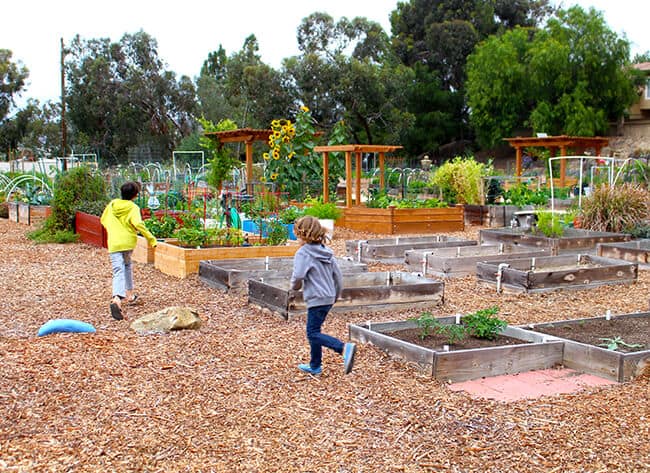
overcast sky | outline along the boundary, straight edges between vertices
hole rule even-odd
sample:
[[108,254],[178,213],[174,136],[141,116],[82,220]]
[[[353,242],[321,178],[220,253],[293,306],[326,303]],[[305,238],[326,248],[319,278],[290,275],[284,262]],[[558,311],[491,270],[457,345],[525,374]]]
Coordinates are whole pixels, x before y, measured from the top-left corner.
[[[208,53],[223,45],[228,55],[241,49],[245,38],[253,32],[259,41],[262,60],[277,69],[283,58],[297,54],[296,30],[302,19],[314,11],[326,11],[336,20],[343,16],[350,18],[362,16],[380,23],[390,35],[389,14],[396,8],[397,0],[288,0],[281,1],[255,0],[232,1],[214,0],[210,2],[191,0],[170,1],[166,0],[112,0],[108,2],[98,2],[74,0],[15,0],[3,2],[0,30],[0,48],[9,49],[13,52],[13,60],[22,62],[30,70],[29,85],[21,100],[31,97],[41,100],[60,100],[60,37],[68,44],[77,33],[84,39],[107,37],[117,42],[124,33],[133,33],[142,29],[156,39],[159,47],[158,54],[177,75],[197,76]],[[578,3],[584,7],[592,6],[604,12],[604,16],[611,29],[620,34],[625,33],[635,53],[650,50],[650,35],[647,30],[650,16],[650,0],[555,0],[565,7]]]

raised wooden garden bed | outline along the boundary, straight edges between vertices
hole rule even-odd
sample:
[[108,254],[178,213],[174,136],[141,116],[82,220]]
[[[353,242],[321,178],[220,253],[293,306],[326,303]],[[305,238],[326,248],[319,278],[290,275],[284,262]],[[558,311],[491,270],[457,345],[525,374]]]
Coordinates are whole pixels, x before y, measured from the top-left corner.
[[364,206],[356,206],[343,209],[343,216],[336,221],[336,225],[350,229],[385,234],[406,234],[452,232],[464,230],[463,206],[443,208],[421,208],[415,209],[390,207],[385,209],[375,208],[368,208]]
[[638,264],[590,255],[563,255],[555,256],[505,259],[495,262],[477,262],[477,281],[495,286],[499,289],[505,289],[516,292],[527,292],[532,293],[543,292],[561,289],[581,289],[614,284],[630,284],[637,281],[638,273]]
[[640,268],[646,269],[650,269],[650,239],[644,239],[626,242],[599,244],[597,246],[597,255],[603,257],[621,259],[627,261],[638,263]]
[[[567,367],[619,382],[629,381],[641,372],[650,362],[650,312],[611,316],[611,321],[606,316],[553,322],[522,327],[545,336],[551,340],[559,340],[564,342],[563,364]],[[599,345],[608,343],[605,339],[612,340],[617,337],[629,345],[639,344],[643,346],[630,349],[621,345],[617,350],[611,350]]]
[[107,248],[107,233],[105,229],[101,224],[100,217],[82,212],[76,212],[75,217],[75,231],[79,236],[81,242],[99,247]]
[[154,267],[164,273],[181,278],[185,278],[191,274],[198,273],[200,261],[207,260],[217,260],[239,258],[258,258],[268,256],[272,257],[285,256],[293,256],[298,249],[299,245],[282,245],[274,246],[258,245],[234,247],[190,248],[180,247],[176,241],[165,241],[158,244],[155,252]]
[[506,258],[513,258],[549,256],[550,252],[544,249],[530,248],[500,244],[498,245],[466,246],[406,251],[404,262],[409,270],[421,272],[426,275],[432,275],[442,277],[458,277],[476,274],[476,264],[480,261],[500,261]]
[[[399,272],[362,272],[343,274],[343,293],[331,310],[339,312],[354,311],[398,310],[411,307],[431,307],[444,302],[444,282],[424,278],[411,273]],[[249,279],[249,302],[270,309],[281,316],[288,319],[294,316],[306,313],[306,307],[302,297],[302,291],[294,291],[289,288],[289,278],[269,278],[262,281]]]
[[8,217],[10,221],[27,225],[37,225],[44,221],[51,213],[51,206],[47,205],[31,205],[25,202],[9,201],[7,203],[8,213]]
[[463,206],[464,208],[464,219],[465,225],[476,225],[492,227],[492,228],[503,227],[510,225],[515,212],[522,210],[532,210],[534,206],[499,205],[471,205],[467,204]]
[[[293,268],[294,258],[270,257],[264,258],[236,259],[201,261],[199,267],[199,277],[201,281],[215,288],[235,292],[246,292],[248,288],[248,279],[256,279],[262,281],[269,278],[285,277],[290,278]],[[366,264],[354,262],[344,258],[337,258],[338,265],[343,273],[365,272],[368,268]]]
[[[137,239],[137,243],[132,254],[132,260],[139,263],[148,264],[153,264],[155,261],[155,254],[156,248],[151,247],[146,239],[138,234]],[[165,241],[170,242],[175,241],[177,239],[167,238],[165,239],[158,239],[158,244]]]
[[[350,339],[363,343],[370,343],[395,357],[415,364],[423,372],[443,381],[458,382],[485,377],[550,368],[561,363],[563,343],[558,341],[543,342],[543,336],[515,327],[507,326],[502,335],[520,342],[519,344],[499,345],[498,338],[495,346],[490,347],[445,351],[443,346],[439,349],[428,348],[419,344],[404,341],[397,337],[400,331],[417,329],[416,321],[403,321],[354,325],[349,326]],[[456,323],[456,317],[437,318],[440,323],[449,324]]]
[[7,202],[8,212],[8,219],[13,222],[18,223],[19,221],[19,213],[18,209],[19,207],[18,202],[14,201],[9,201]]
[[399,264],[404,262],[405,252],[409,250],[426,248],[424,249],[439,248],[453,246],[464,246],[477,245],[476,241],[463,239],[441,235],[421,237],[405,237],[385,238],[366,240],[350,240],[346,241],[346,255],[357,261],[381,261],[385,263],[392,263]]
[[564,234],[560,237],[555,238],[547,237],[540,233],[533,233],[529,230],[516,227],[514,228],[492,229],[484,229],[479,231],[479,240],[481,245],[488,244],[496,244],[501,243],[513,245],[532,246],[542,248],[548,248],[554,256],[564,251],[585,250],[593,249],[595,253],[596,244],[603,243],[628,241],[632,238],[628,234],[605,232],[600,232],[571,228],[565,229]]

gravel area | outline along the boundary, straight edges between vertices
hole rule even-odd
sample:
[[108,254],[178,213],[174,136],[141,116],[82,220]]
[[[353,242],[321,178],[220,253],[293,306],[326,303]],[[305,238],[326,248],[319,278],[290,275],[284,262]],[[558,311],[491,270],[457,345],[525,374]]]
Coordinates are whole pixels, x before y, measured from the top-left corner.
[[[576,472],[650,472],[650,378],[645,375],[629,383],[532,400],[503,403],[472,398],[418,372],[412,365],[392,359],[371,345],[359,345],[353,374],[343,376],[340,358],[326,351],[323,376],[316,378],[300,374],[295,365],[308,359],[308,346],[304,333],[304,315],[288,322],[264,310],[248,306],[245,296],[225,294],[201,283],[196,275],[183,281],[161,273],[149,265],[136,264],[135,279],[142,303],[128,309],[129,320],[171,306],[195,307],[205,322],[199,330],[140,336],[109,316],[111,272],[106,250],[81,244],[37,245],[24,237],[29,228],[0,218],[0,279],[3,290],[0,333],[0,470],[26,472],[144,471],[149,472]],[[592,289],[538,294],[496,294],[494,289],[477,285],[474,276],[446,281],[444,306],[430,308],[434,315],[449,315],[499,305],[499,316],[511,323],[539,322],[566,319],[649,310],[650,272],[641,270],[638,283],[630,286],[605,286]],[[348,323],[402,319],[419,315],[420,311],[331,314],[323,330],[345,340]],[[42,323],[55,318],[73,318],[94,324],[96,334],[59,334],[38,338],[35,334]],[[342,256],[346,239],[383,237],[337,229],[332,246]],[[452,234],[476,240],[479,228]],[[369,270],[402,269],[373,263]]]

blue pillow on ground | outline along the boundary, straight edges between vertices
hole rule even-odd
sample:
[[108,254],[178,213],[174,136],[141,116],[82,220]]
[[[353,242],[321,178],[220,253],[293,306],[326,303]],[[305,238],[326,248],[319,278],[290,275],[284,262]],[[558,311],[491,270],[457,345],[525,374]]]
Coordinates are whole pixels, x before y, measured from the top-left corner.
[[38,332],[38,336],[42,336],[55,333],[66,332],[89,333],[95,333],[96,329],[91,324],[77,320],[71,319],[55,319],[47,322],[40,327]]

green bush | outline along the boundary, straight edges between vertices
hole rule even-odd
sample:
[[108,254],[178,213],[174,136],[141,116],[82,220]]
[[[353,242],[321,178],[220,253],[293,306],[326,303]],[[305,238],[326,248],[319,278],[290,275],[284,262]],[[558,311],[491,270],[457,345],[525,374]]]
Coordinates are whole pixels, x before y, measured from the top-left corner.
[[471,314],[465,315],[462,319],[462,323],[470,334],[476,338],[492,340],[496,338],[503,329],[507,326],[507,322],[496,317],[499,309],[496,305],[487,309],[481,309]]
[[624,232],[629,231],[642,224],[650,219],[650,192],[637,184],[627,183],[622,185],[611,187],[607,185],[602,185],[595,188],[592,194],[582,200],[582,206],[580,213],[582,227],[589,230],[612,232]]
[[54,233],[60,230],[73,230],[74,216],[81,202],[100,202],[99,206],[103,207],[108,203],[107,186],[101,175],[92,171],[88,167],[80,166],[59,174],[55,180],[51,204],[52,208],[52,213],[45,222],[45,228]]
[[439,188],[445,201],[452,203],[471,204],[477,204],[481,203],[482,178],[491,173],[491,166],[476,162],[473,157],[465,158],[459,156],[450,161],[446,162],[435,171],[431,183]]
[[295,223],[295,221],[304,215],[304,210],[299,208],[295,206],[290,206],[278,212],[278,218],[282,223],[286,224],[290,224]]
[[178,225],[177,220],[169,215],[163,215],[159,217],[153,216],[145,220],[144,223],[148,230],[157,238],[170,238],[174,233]]
[[562,236],[564,232],[564,227],[562,218],[557,214],[550,211],[537,211],[536,214],[537,218],[536,229],[547,237],[556,238]]
[[312,216],[321,219],[327,219],[338,220],[342,215],[342,210],[337,207],[335,203],[331,202],[325,203],[317,199],[306,199],[305,201],[309,206],[304,208],[304,215]]
[[57,243],[61,244],[78,242],[79,238],[79,235],[69,230],[61,230],[51,233],[46,228],[41,228],[27,234],[28,238],[29,238],[37,243]]

